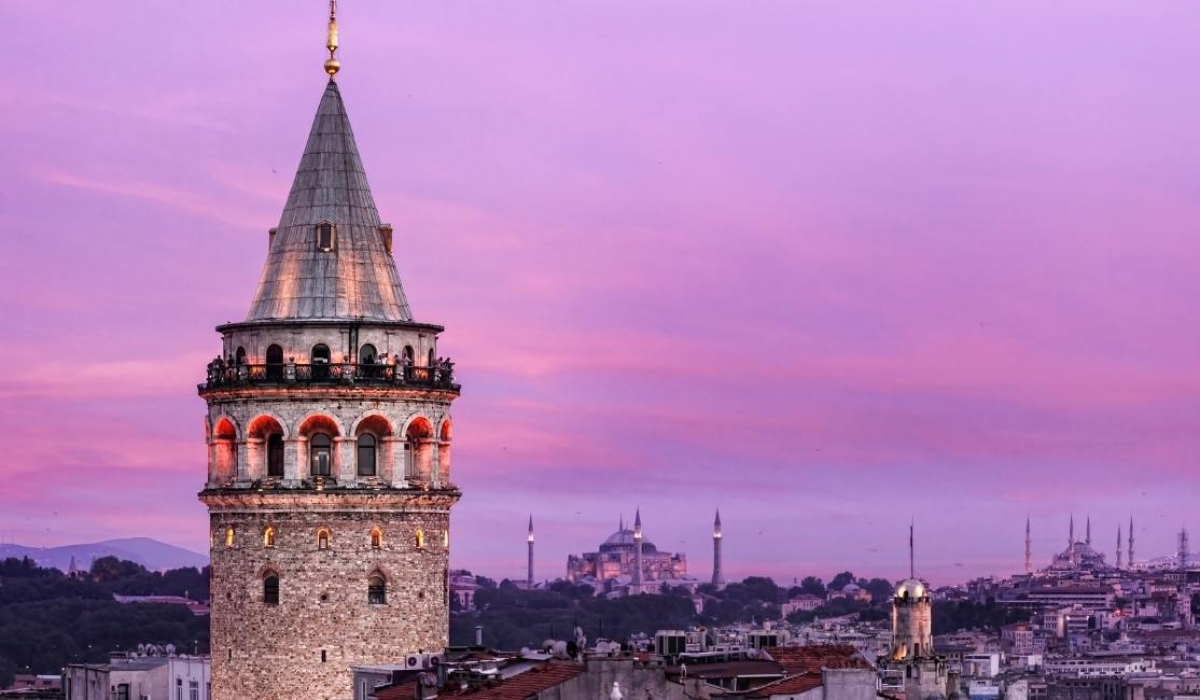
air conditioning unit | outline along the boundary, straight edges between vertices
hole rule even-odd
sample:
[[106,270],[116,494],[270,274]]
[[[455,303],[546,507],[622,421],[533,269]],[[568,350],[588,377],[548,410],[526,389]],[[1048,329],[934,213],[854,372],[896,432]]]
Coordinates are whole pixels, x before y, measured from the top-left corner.
[[406,654],[405,661],[405,668],[409,670],[421,670],[429,668],[429,655],[422,653]]
[[445,662],[445,653],[432,653],[426,655],[428,660],[427,668],[436,668]]

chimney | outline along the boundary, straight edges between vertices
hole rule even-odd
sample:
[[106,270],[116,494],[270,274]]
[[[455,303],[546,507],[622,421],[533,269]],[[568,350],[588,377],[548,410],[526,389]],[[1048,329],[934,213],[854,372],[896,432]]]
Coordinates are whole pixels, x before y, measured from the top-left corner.
[[483,626],[478,624],[475,628],[475,645],[481,647],[483,646]]

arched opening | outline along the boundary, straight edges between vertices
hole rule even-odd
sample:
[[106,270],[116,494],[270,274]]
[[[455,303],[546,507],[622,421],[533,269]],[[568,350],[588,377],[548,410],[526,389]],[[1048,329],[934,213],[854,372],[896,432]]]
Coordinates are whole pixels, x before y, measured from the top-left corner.
[[374,605],[382,605],[386,604],[386,580],[382,574],[378,572],[373,572],[368,579],[368,603]]
[[415,547],[418,549],[423,549],[425,546],[425,535],[422,529],[418,528],[415,533]]
[[358,437],[357,444],[357,476],[375,476],[377,468],[377,440],[374,435],[368,434],[363,434]]
[[382,415],[368,415],[360,420],[355,428],[357,452],[357,476],[381,476],[390,479],[391,451],[392,442],[383,440],[383,438],[394,435],[391,422]]
[[265,547],[271,548],[275,547],[276,539],[275,529],[271,526],[265,528],[263,536],[263,542]]
[[211,466],[212,481],[219,485],[228,485],[236,479],[237,471],[237,429],[228,417],[221,417],[213,428]]
[[411,422],[405,432],[405,457],[404,461],[405,469],[405,478],[420,481],[427,481],[430,475],[432,456],[432,439],[433,433],[431,423],[425,417],[418,417]]
[[378,354],[374,345],[370,344],[364,344],[359,351],[359,363],[364,364],[375,364],[378,359]]
[[371,344],[365,344],[361,346],[358,355],[358,374],[363,378],[372,379],[382,377],[383,369],[379,362],[379,357],[375,346]]
[[252,478],[259,478],[264,475],[269,478],[284,478],[285,443],[283,437],[283,429],[278,420],[268,415],[259,415],[250,421],[248,433],[255,451],[251,453]]
[[330,548],[330,534],[329,530],[325,528],[320,528],[317,533],[317,545],[319,550],[326,550]]
[[235,356],[235,360],[237,365],[242,365],[246,364],[246,352],[244,347],[239,346],[236,351]]
[[404,381],[411,381],[413,378],[414,370],[413,370],[415,354],[412,346],[406,345],[403,349],[400,360],[402,374]]
[[379,527],[372,528],[370,535],[370,545],[372,549],[379,549],[382,547],[383,535]]
[[275,343],[267,347],[266,356],[266,374],[268,379],[279,380],[283,378],[283,348]]
[[328,221],[321,221],[315,228],[315,242],[317,250],[323,252],[329,252],[333,250],[335,246],[335,225]]
[[309,445],[310,459],[310,471],[313,476],[332,476],[332,437],[325,433],[316,433],[310,439]]
[[331,355],[329,347],[322,343],[312,347],[311,354],[312,378],[315,380],[328,380],[330,376],[330,367]]
[[279,604],[280,594],[279,575],[272,571],[268,571],[263,577],[263,601],[265,605],[275,606]]
[[226,548],[233,548],[235,545],[235,529],[231,526],[226,528],[224,542]]
[[333,437],[340,435],[339,427],[333,419],[324,415],[314,415],[303,421],[298,429],[298,434],[308,439],[308,471],[311,476],[332,477],[337,471],[338,465],[336,455],[333,449]]

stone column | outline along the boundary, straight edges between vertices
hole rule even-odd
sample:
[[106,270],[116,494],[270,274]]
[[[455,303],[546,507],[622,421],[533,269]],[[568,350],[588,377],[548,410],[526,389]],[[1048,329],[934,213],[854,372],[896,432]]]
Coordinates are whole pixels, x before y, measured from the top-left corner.
[[339,485],[351,485],[357,482],[357,462],[355,450],[356,440],[350,437],[338,436],[333,438],[333,448],[335,459],[334,467],[331,472]]
[[246,459],[244,463],[239,456],[239,481],[247,481],[252,482],[266,477],[266,465],[265,440],[261,438],[246,438]]
[[296,483],[307,473],[307,437],[297,437],[290,439],[285,439],[284,472],[284,481]]
[[393,487],[403,487],[404,476],[403,471],[403,458],[404,452],[402,439],[394,436],[389,436],[381,438],[377,463],[377,474],[384,483],[389,484]]
[[236,462],[235,482],[245,482],[248,478],[249,459],[247,445],[247,441],[245,439],[236,441],[235,450]]

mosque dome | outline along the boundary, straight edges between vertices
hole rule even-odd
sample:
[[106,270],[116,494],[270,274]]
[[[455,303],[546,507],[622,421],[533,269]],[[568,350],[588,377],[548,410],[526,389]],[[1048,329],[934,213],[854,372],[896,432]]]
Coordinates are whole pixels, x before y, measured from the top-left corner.
[[[636,545],[636,541],[633,529],[621,529],[609,536],[599,548],[601,552],[610,551],[616,551],[626,549],[633,549]],[[657,552],[655,545],[644,537],[642,541],[643,552]]]

